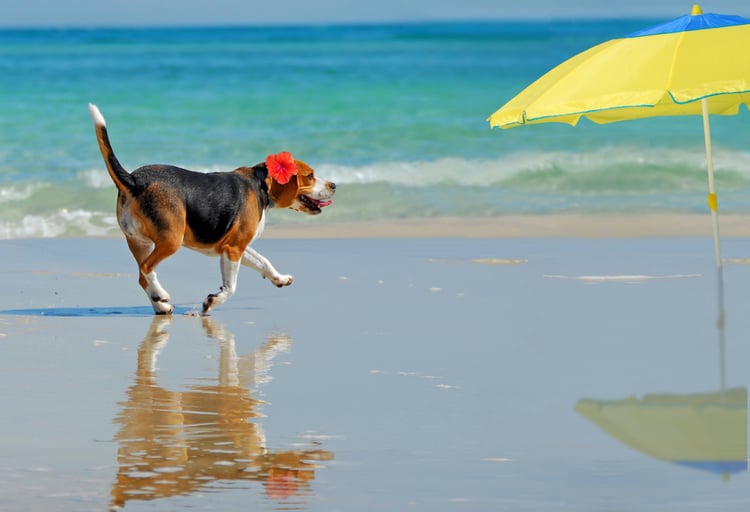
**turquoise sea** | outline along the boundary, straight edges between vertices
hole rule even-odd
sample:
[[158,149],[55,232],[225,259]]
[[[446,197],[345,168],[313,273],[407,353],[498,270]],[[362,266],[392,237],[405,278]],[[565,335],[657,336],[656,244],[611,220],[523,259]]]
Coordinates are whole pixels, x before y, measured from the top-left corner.
[[[562,22],[518,22],[206,28],[0,30],[0,238],[117,234],[113,213],[115,193],[98,152],[87,108],[88,101],[96,103],[106,117],[115,151],[129,170],[148,163],[171,163],[198,170],[225,170],[262,161],[268,153],[288,150],[340,185],[336,203],[314,222],[453,216],[491,216],[515,213],[597,212],[705,212],[706,181],[702,124],[699,117],[654,119],[600,126],[584,121],[578,127],[550,124],[504,130],[490,129],[485,118],[543,73],[585,48],[664,20],[590,20]],[[721,211],[750,214],[750,162],[748,112],[712,120],[715,164]],[[300,215],[284,212],[269,217],[269,223],[300,222]]]

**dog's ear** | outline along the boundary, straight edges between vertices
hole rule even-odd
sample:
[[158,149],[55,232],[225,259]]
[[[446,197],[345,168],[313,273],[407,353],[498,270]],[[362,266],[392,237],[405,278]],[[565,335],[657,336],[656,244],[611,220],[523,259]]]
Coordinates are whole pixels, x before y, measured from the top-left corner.
[[299,188],[299,180],[297,175],[294,175],[286,184],[281,184],[272,178],[269,193],[269,195],[276,208],[288,208],[293,204],[298,194]]

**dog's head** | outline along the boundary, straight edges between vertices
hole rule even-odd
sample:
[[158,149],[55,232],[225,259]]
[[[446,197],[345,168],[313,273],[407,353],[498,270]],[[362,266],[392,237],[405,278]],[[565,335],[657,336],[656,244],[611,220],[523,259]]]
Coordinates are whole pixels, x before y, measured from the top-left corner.
[[[315,176],[314,170],[304,162],[292,159],[289,154],[290,162],[295,163],[290,167],[297,172],[289,172],[284,175],[279,175],[268,168],[267,182],[270,198],[276,208],[287,208],[312,215],[320,214],[323,208],[331,204],[336,188],[335,183],[321,179]],[[267,161],[267,167],[274,164]]]

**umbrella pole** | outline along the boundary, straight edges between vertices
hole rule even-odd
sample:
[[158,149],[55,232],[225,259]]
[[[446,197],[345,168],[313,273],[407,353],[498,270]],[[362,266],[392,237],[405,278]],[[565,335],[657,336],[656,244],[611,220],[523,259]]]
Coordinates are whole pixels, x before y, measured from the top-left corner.
[[708,203],[711,211],[713,227],[713,233],[716,265],[718,269],[722,269],[722,261],[720,249],[719,224],[718,221],[718,202],[715,190],[714,177],[711,147],[711,139],[709,119],[709,115],[707,99],[703,98],[701,101],[703,118],[704,134],[706,150],[706,158],[709,188]]
[[719,336],[720,368],[720,378],[721,400],[725,400],[726,379],[725,356],[725,339],[724,335],[725,321],[724,301],[723,272],[722,260],[720,250],[720,243],[718,217],[718,203],[715,188],[712,158],[710,126],[707,100],[704,97],[701,101],[703,119],[709,191],[708,204],[711,210],[717,274],[718,315],[716,324]]

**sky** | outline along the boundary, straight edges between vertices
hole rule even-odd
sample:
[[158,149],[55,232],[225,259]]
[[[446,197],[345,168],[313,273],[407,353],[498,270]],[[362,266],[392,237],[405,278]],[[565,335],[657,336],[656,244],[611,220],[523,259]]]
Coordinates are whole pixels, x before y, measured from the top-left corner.
[[[684,0],[371,0],[130,0],[118,1],[96,0],[13,0],[3,8],[0,23],[1,27],[76,27],[121,26],[241,25],[278,24],[319,24],[427,21],[585,18],[629,18],[670,19],[689,13],[693,2]],[[701,4],[704,11],[745,16],[750,18],[750,3],[745,0],[708,0]]]

